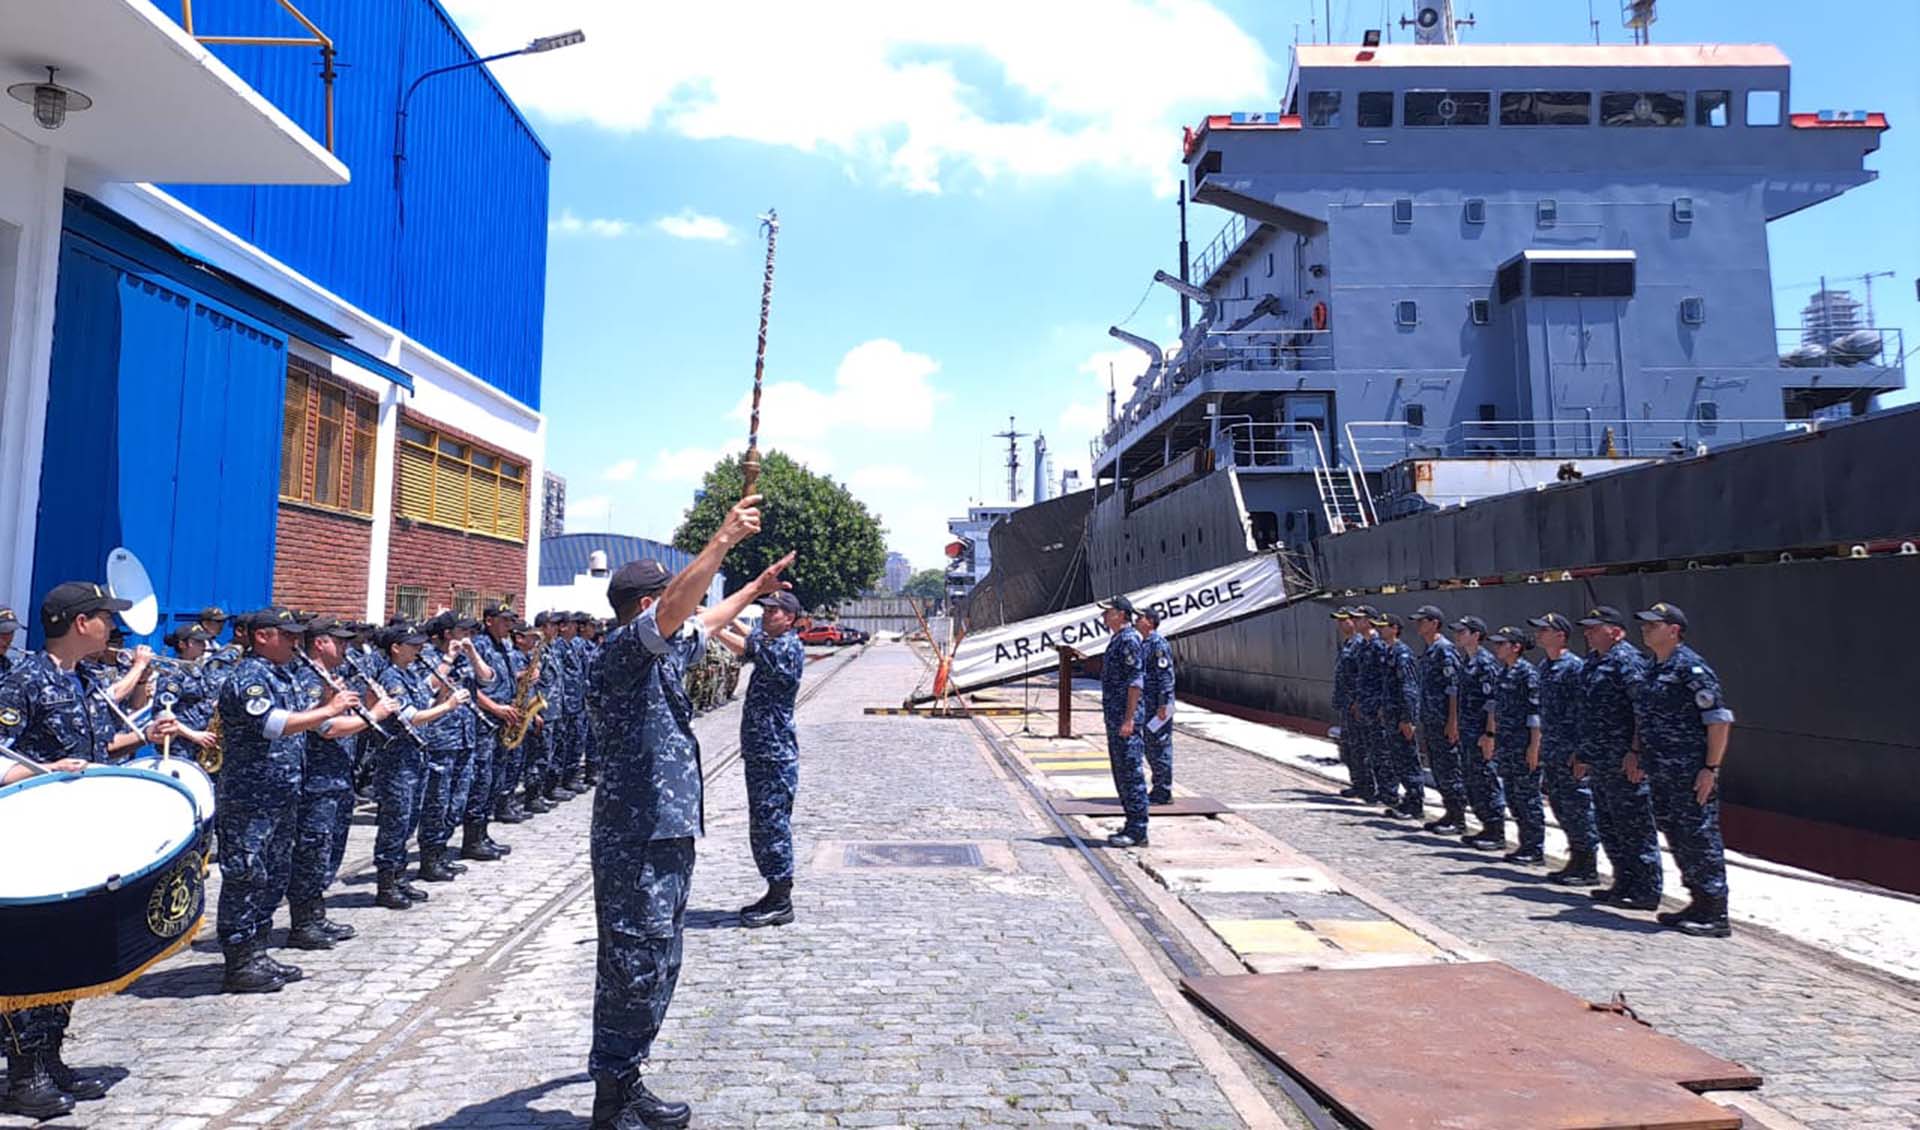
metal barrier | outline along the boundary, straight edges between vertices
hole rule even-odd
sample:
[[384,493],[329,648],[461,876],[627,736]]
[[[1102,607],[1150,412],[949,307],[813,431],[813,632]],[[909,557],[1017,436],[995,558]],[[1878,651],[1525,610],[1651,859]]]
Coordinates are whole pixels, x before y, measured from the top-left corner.
[[1718,445],[1813,428],[1807,420],[1686,418],[1661,420],[1575,419],[1470,421],[1444,426],[1417,427],[1401,421],[1354,421],[1344,427],[1349,460],[1364,470],[1379,469],[1409,458],[1663,458]]
[[1781,368],[1854,370],[1864,373],[1903,373],[1905,353],[1903,330],[1873,326],[1837,326],[1830,328],[1776,327],[1776,351]]
[[1192,260],[1190,275],[1198,283],[1203,285],[1216,273],[1229,257],[1263,226],[1241,214],[1233,214],[1215,237],[1204,246]]
[[1329,530],[1336,533],[1372,525],[1376,520],[1370,488],[1351,466],[1337,466],[1331,461],[1317,426],[1306,422],[1257,422],[1250,417],[1225,417],[1236,421],[1219,427],[1213,444],[1217,466],[1229,463],[1238,469],[1252,471],[1306,470],[1313,475]]

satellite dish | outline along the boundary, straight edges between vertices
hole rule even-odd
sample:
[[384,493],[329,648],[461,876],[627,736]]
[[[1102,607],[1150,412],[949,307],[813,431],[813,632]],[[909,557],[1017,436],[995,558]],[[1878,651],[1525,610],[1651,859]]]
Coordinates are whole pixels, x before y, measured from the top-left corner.
[[158,623],[157,598],[149,576],[139,559],[126,547],[117,547],[108,554],[106,566],[108,588],[118,598],[131,602],[132,607],[120,613],[120,619],[133,635],[151,635]]

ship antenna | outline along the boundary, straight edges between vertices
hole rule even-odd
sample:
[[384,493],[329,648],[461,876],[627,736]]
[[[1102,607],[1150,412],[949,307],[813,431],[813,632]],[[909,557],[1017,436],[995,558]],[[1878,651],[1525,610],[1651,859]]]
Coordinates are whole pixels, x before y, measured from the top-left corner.
[[1008,482],[1008,503],[1017,503],[1019,498],[1018,472],[1020,467],[1018,440],[1027,437],[1030,433],[1020,433],[1016,430],[1014,417],[1010,415],[1008,431],[995,434],[995,438],[1005,438],[1008,442],[1007,466]]
[[1651,43],[1651,26],[1657,19],[1656,0],[1622,0],[1622,13],[1623,25],[1632,31],[1635,45],[1647,45]]

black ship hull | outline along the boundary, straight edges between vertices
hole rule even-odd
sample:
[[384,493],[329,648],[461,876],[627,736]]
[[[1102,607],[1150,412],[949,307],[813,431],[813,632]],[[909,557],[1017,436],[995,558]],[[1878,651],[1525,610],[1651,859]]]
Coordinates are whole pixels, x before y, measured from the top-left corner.
[[[1920,667],[1903,644],[1920,604],[1920,491],[1913,490],[1912,453],[1920,450],[1920,409],[1892,411],[1819,430],[1422,514],[1315,541],[1300,556],[1316,582],[1311,596],[1238,624],[1174,641],[1181,693],[1191,701],[1318,733],[1327,726],[1336,635],[1328,614],[1334,605],[1362,600],[1403,614],[1426,602],[1499,626],[1554,610],[1576,614],[1598,603],[1634,610],[1663,599],[1688,609],[1691,643],[1714,663],[1738,718],[1723,780],[1727,842],[1737,850],[1830,874],[1920,893],[1920,735],[1906,713]],[[1093,510],[1087,553],[1092,591],[1125,591],[1220,564],[1251,551],[1251,531],[1229,468],[1129,512],[1124,495],[1103,491]],[[1046,611],[1008,608],[1009,620]]]

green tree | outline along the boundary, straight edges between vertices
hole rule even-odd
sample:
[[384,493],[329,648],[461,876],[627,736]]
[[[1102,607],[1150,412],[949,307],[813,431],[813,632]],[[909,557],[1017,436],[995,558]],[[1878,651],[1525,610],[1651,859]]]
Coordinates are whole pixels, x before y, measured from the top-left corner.
[[943,570],[935,568],[915,572],[901,589],[900,595],[923,600],[939,600],[944,597],[946,589],[945,574]]
[[[756,489],[762,496],[762,532],[730,552],[723,565],[729,591],[735,591],[789,551],[798,551],[795,565],[785,573],[802,605],[810,609],[829,608],[875,586],[886,559],[885,532],[876,517],[843,486],[826,476],[816,475],[778,451],[765,453]],[[742,496],[743,476],[740,457],[730,457],[715,465],[704,477],[701,495],[674,536],[675,547],[697,554],[720,524],[726,513]]]

